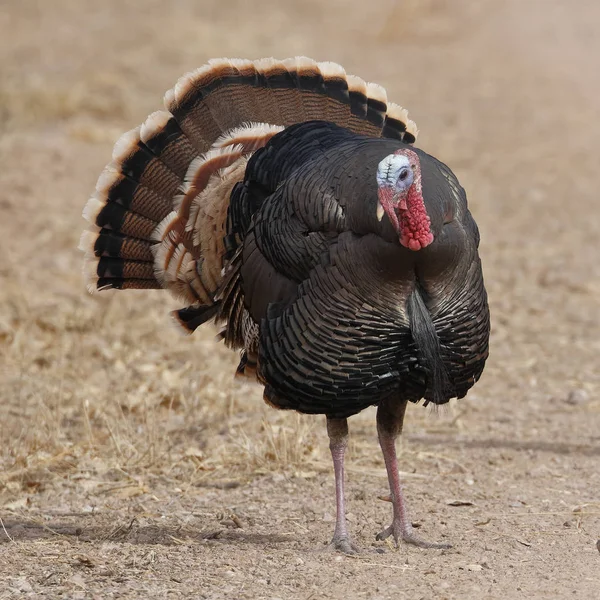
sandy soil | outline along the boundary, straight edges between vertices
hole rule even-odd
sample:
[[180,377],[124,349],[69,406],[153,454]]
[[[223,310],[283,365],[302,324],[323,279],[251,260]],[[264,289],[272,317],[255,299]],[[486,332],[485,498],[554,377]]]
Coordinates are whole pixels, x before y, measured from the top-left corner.
[[[600,598],[600,367],[600,215],[598,191],[600,4],[553,0],[354,2],[224,2],[106,0],[101,2],[23,0],[4,4],[0,21],[0,598]],[[161,293],[85,295],[76,247],[83,224],[81,210],[118,136],[161,105],[162,94],[183,74],[214,56],[281,57],[298,54],[340,62],[350,71],[387,86],[389,97],[409,108],[421,131],[419,145],[451,165],[465,186],[482,235],[481,249],[493,315],[492,353],[484,377],[467,398],[436,414],[414,405],[409,412],[400,460],[412,513],[424,536],[454,543],[449,551],[390,546],[373,538],[390,517],[390,505],[377,498],[387,492],[372,410],[352,419],[348,476],[349,527],[365,551],[356,558],[327,553],[334,513],[333,481],[323,420],[273,411],[263,405],[259,386],[238,387],[231,380],[237,357],[213,341],[213,329],[183,339],[170,328],[166,314],[175,305]]]

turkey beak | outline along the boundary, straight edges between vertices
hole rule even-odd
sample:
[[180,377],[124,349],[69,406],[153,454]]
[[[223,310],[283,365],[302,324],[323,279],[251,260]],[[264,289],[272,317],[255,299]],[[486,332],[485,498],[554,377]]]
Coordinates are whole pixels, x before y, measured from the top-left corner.
[[378,200],[376,212],[377,219],[380,223],[384,215],[384,209],[381,203]]
[[403,210],[405,211],[408,209],[407,204],[407,194],[405,193],[398,193],[394,195],[394,204],[397,204],[399,210]]

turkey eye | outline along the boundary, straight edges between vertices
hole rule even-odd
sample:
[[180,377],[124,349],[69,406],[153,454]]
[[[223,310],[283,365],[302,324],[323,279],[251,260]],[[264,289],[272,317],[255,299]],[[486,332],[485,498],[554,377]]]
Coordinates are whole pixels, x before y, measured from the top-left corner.
[[408,172],[407,170],[403,170],[398,178],[403,181],[408,177]]

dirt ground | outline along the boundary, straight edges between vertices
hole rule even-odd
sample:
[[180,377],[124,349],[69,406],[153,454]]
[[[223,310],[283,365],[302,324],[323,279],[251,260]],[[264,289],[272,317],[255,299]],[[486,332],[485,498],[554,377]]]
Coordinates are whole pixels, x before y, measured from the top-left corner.
[[[600,324],[599,106],[600,4],[594,1],[526,0],[354,2],[343,0],[296,2],[77,0],[4,2],[0,22],[0,598],[455,598],[600,598]],[[453,550],[427,550],[375,541],[375,535],[391,518],[391,506],[382,500],[387,484],[371,409],[352,419],[348,472],[349,528],[365,552],[354,558],[327,552],[335,512],[333,479],[323,419],[273,411],[262,403],[260,387],[232,382],[237,357],[215,342],[213,328],[186,339],[172,330],[166,313],[176,305],[162,293],[85,294],[77,245],[84,223],[80,214],[117,137],[160,107],[163,93],[184,73],[218,56],[285,57],[299,54],[340,62],[350,72],[386,86],[389,98],[407,107],[422,131],[417,145],[448,163],[460,177],[481,230],[481,249],[493,318],[491,354],[484,376],[467,398],[437,412],[411,405],[402,442],[401,466],[413,518],[425,537],[454,543]]]

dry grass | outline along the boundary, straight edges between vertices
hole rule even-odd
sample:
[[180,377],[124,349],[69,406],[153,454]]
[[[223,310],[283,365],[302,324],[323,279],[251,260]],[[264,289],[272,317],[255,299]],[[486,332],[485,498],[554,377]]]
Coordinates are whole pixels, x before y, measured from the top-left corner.
[[248,411],[256,412],[261,393],[257,385],[235,385],[230,381],[236,359],[213,342],[214,331],[203,332],[194,339],[180,338],[160,324],[162,341],[156,337],[156,322],[168,321],[159,304],[148,320],[148,311],[134,305],[124,313],[115,296],[105,301],[77,302],[72,312],[29,319],[31,307],[18,306],[4,329],[3,359],[9,376],[3,390],[19,401],[10,404],[8,427],[2,428],[10,449],[1,480],[19,483],[26,489],[42,486],[51,479],[74,471],[91,473],[120,469],[132,473],[168,468],[169,475],[180,481],[192,481],[198,471],[223,470],[233,474],[249,474],[258,469],[297,468],[304,462],[313,460],[318,451],[311,421],[298,415],[282,415],[265,410],[263,419],[250,428],[246,425]]

